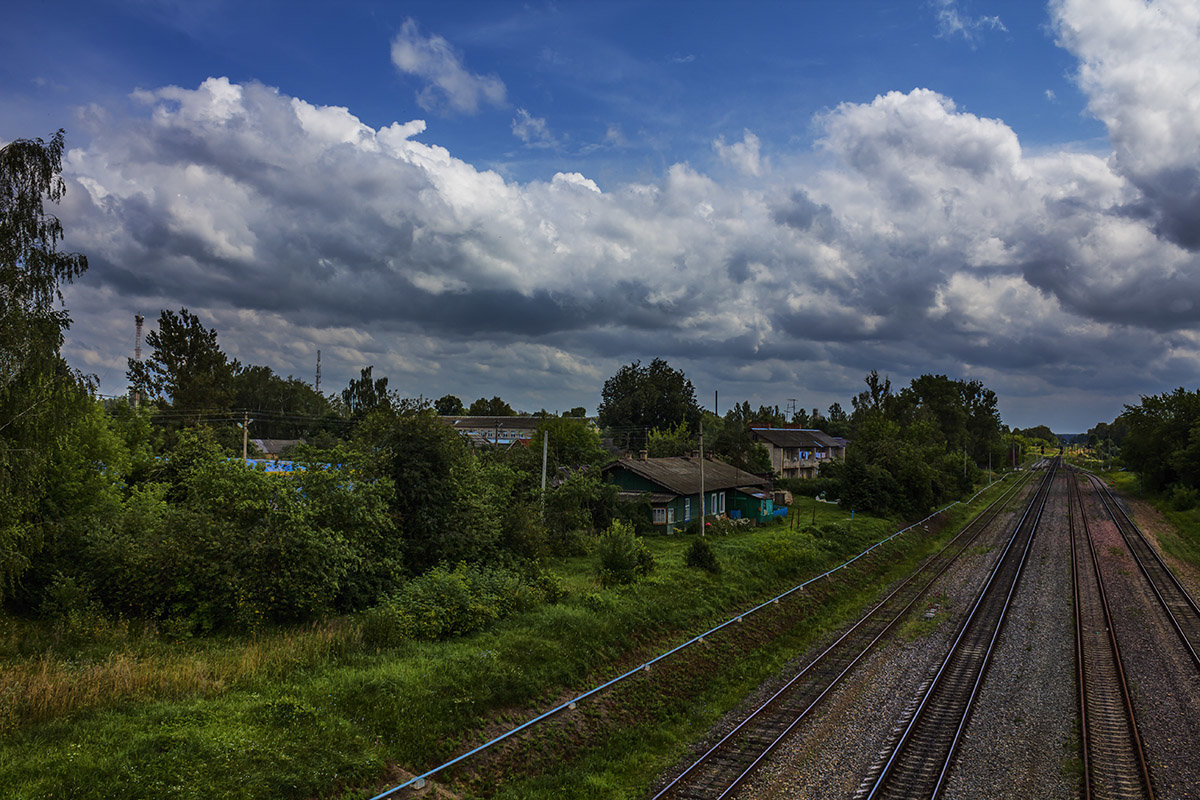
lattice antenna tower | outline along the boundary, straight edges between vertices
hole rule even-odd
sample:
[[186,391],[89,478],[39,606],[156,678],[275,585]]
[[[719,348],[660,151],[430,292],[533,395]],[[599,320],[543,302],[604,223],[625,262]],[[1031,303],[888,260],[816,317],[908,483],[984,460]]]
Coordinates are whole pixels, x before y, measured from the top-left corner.
[[315,380],[314,388],[319,394],[321,379],[321,352],[318,348],[317,353]]
[[786,418],[789,422],[795,417],[798,402],[796,398],[790,398],[787,400],[786,411]]

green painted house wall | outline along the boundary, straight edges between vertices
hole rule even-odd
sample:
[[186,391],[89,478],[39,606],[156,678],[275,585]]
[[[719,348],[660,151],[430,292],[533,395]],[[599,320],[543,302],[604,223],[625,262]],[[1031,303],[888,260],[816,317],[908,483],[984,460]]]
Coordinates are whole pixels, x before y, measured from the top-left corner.
[[[758,524],[772,517],[773,503],[770,497],[762,500],[744,494],[734,489],[725,489],[705,492],[705,509],[708,515],[719,514],[750,519]],[[677,496],[667,503],[652,503],[652,509],[664,508],[663,518],[666,522],[653,522],[657,526],[663,528],[671,527],[680,528],[691,520],[699,516],[699,495]],[[617,468],[609,473],[610,480],[623,490],[667,494],[671,493],[662,486],[640,475]]]

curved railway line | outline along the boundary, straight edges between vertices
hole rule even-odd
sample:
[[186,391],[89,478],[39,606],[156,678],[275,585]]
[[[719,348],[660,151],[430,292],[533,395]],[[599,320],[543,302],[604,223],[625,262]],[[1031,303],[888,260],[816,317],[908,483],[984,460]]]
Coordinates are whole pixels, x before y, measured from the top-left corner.
[[1006,506],[1028,483],[1028,475],[991,504],[940,551],[928,559],[895,589],[725,736],[657,793],[653,798],[685,798],[710,800],[729,797],[763,761],[818,705],[848,674],[911,610],[938,578],[987,529]]
[[1068,515],[1072,557],[1072,582],[1075,616],[1076,664],[1083,767],[1083,797],[1088,800],[1152,800],[1154,796],[1144,749],[1139,733],[1102,575],[1086,512],[1080,495],[1077,476],[1072,472],[1068,477]]
[[1056,457],[1052,462],[976,601],[944,661],[918,701],[907,723],[896,738],[890,754],[863,783],[856,797],[868,800],[879,798],[931,798],[937,796],[943,786],[1025,564],[1060,463]]

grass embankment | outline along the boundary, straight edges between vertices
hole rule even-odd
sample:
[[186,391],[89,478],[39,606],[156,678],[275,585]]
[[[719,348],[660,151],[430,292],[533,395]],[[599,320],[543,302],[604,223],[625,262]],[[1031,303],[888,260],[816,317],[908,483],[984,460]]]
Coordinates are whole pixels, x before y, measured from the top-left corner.
[[[355,620],[243,638],[171,642],[114,625],[90,637],[77,630],[73,644],[34,624],[5,619],[0,630],[0,781],[6,797],[139,798],[201,798],[364,797],[380,787],[392,762],[416,771],[429,768],[561,701],[606,680],[729,616],[843,560],[894,530],[892,523],[860,517],[852,521],[834,506],[820,505],[817,514],[820,537],[774,525],[711,539],[723,569],[717,576],[682,566],[687,537],[648,539],[659,566],[649,578],[628,588],[599,589],[590,557],[566,559],[550,565],[568,586],[568,599],[503,621],[488,631],[445,642],[409,642],[383,651],[365,644]],[[455,773],[475,791],[513,797],[638,797],[690,740],[801,647],[868,602],[875,590],[932,549],[936,538],[913,532],[861,571],[867,581],[848,581],[818,601],[816,593],[777,613],[754,615],[732,635],[674,656],[651,673],[615,688],[524,739]],[[801,522],[808,523],[812,506],[801,507]],[[966,511],[956,506],[956,524]]]

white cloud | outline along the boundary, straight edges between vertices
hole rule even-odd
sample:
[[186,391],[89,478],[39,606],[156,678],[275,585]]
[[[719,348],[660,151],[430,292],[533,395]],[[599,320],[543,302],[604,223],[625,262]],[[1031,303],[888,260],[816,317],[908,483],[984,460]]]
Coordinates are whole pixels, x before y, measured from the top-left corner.
[[713,141],[713,147],[723,161],[748,176],[758,177],[762,175],[766,161],[760,154],[760,139],[749,130],[745,130],[742,141],[727,145],[723,136]]
[[423,79],[428,83],[416,96],[422,108],[433,111],[447,108],[455,113],[476,114],[482,105],[503,106],[506,102],[506,86],[497,76],[474,74],[467,70],[460,56],[445,38],[437,35],[423,36],[415,20],[408,18],[392,42],[391,51],[392,62],[400,71]]
[[[1055,5],[1059,35],[1082,59],[1081,84],[1113,134],[1113,157],[1049,149],[1030,156],[1004,122],[962,112],[945,96],[923,88],[841,105],[819,118],[821,171],[769,168],[756,134],[712,143],[717,156],[742,174],[725,182],[686,164],[670,164],[659,177],[601,187],[582,171],[564,170],[543,181],[516,183],[422,140],[421,119],[373,129],[344,108],[311,104],[262,85],[213,78],[192,89],[169,87],[140,93],[143,115],[111,110],[89,146],[67,154],[70,189],[61,210],[72,248],[87,252],[93,268],[72,291],[72,358],[122,375],[119,336],[131,311],[186,306],[220,322],[222,343],[241,359],[304,375],[319,347],[330,383],[346,380],[365,364],[391,365],[394,385],[413,394],[500,395],[531,408],[592,404],[604,376],[632,358],[664,355],[688,371],[699,387],[719,383],[751,392],[756,375],[785,370],[813,394],[843,401],[866,369],[981,375],[1022,392],[1052,394],[1069,385],[1156,386],[1200,362],[1200,343],[1186,334],[1200,323],[1200,258],[1179,232],[1200,206],[1174,177],[1200,165],[1192,93],[1195,69],[1181,60],[1189,42],[1200,52],[1197,28],[1153,48],[1157,17],[1187,23],[1187,10],[1171,3],[1146,9],[1131,0],[1121,12],[1133,20],[1120,47],[1114,29],[1083,5]],[[517,114],[532,142],[541,122],[526,112]]]
[[527,147],[538,148],[549,148],[557,145],[555,138],[550,131],[545,119],[533,117],[525,108],[517,108],[517,116],[512,120],[511,127],[514,135],[522,141]]
[[1105,123],[1114,146],[1118,170],[1142,190],[1165,235],[1190,249],[1200,250],[1200,126],[1200,6],[1188,0],[1157,0],[1151,4],[1134,0],[1102,0],[1096,1],[1056,0],[1050,6],[1060,42],[1080,59],[1078,82],[1089,98],[1089,110]]
[[949,38],[957,36],[961,36],[969,42],[974,42],[980,31],[989,30],[1008,31],[998,15],[974,17],[961,13],[958,7],[958,0],[935,0],[934,5],[937,17],[939,38]]

